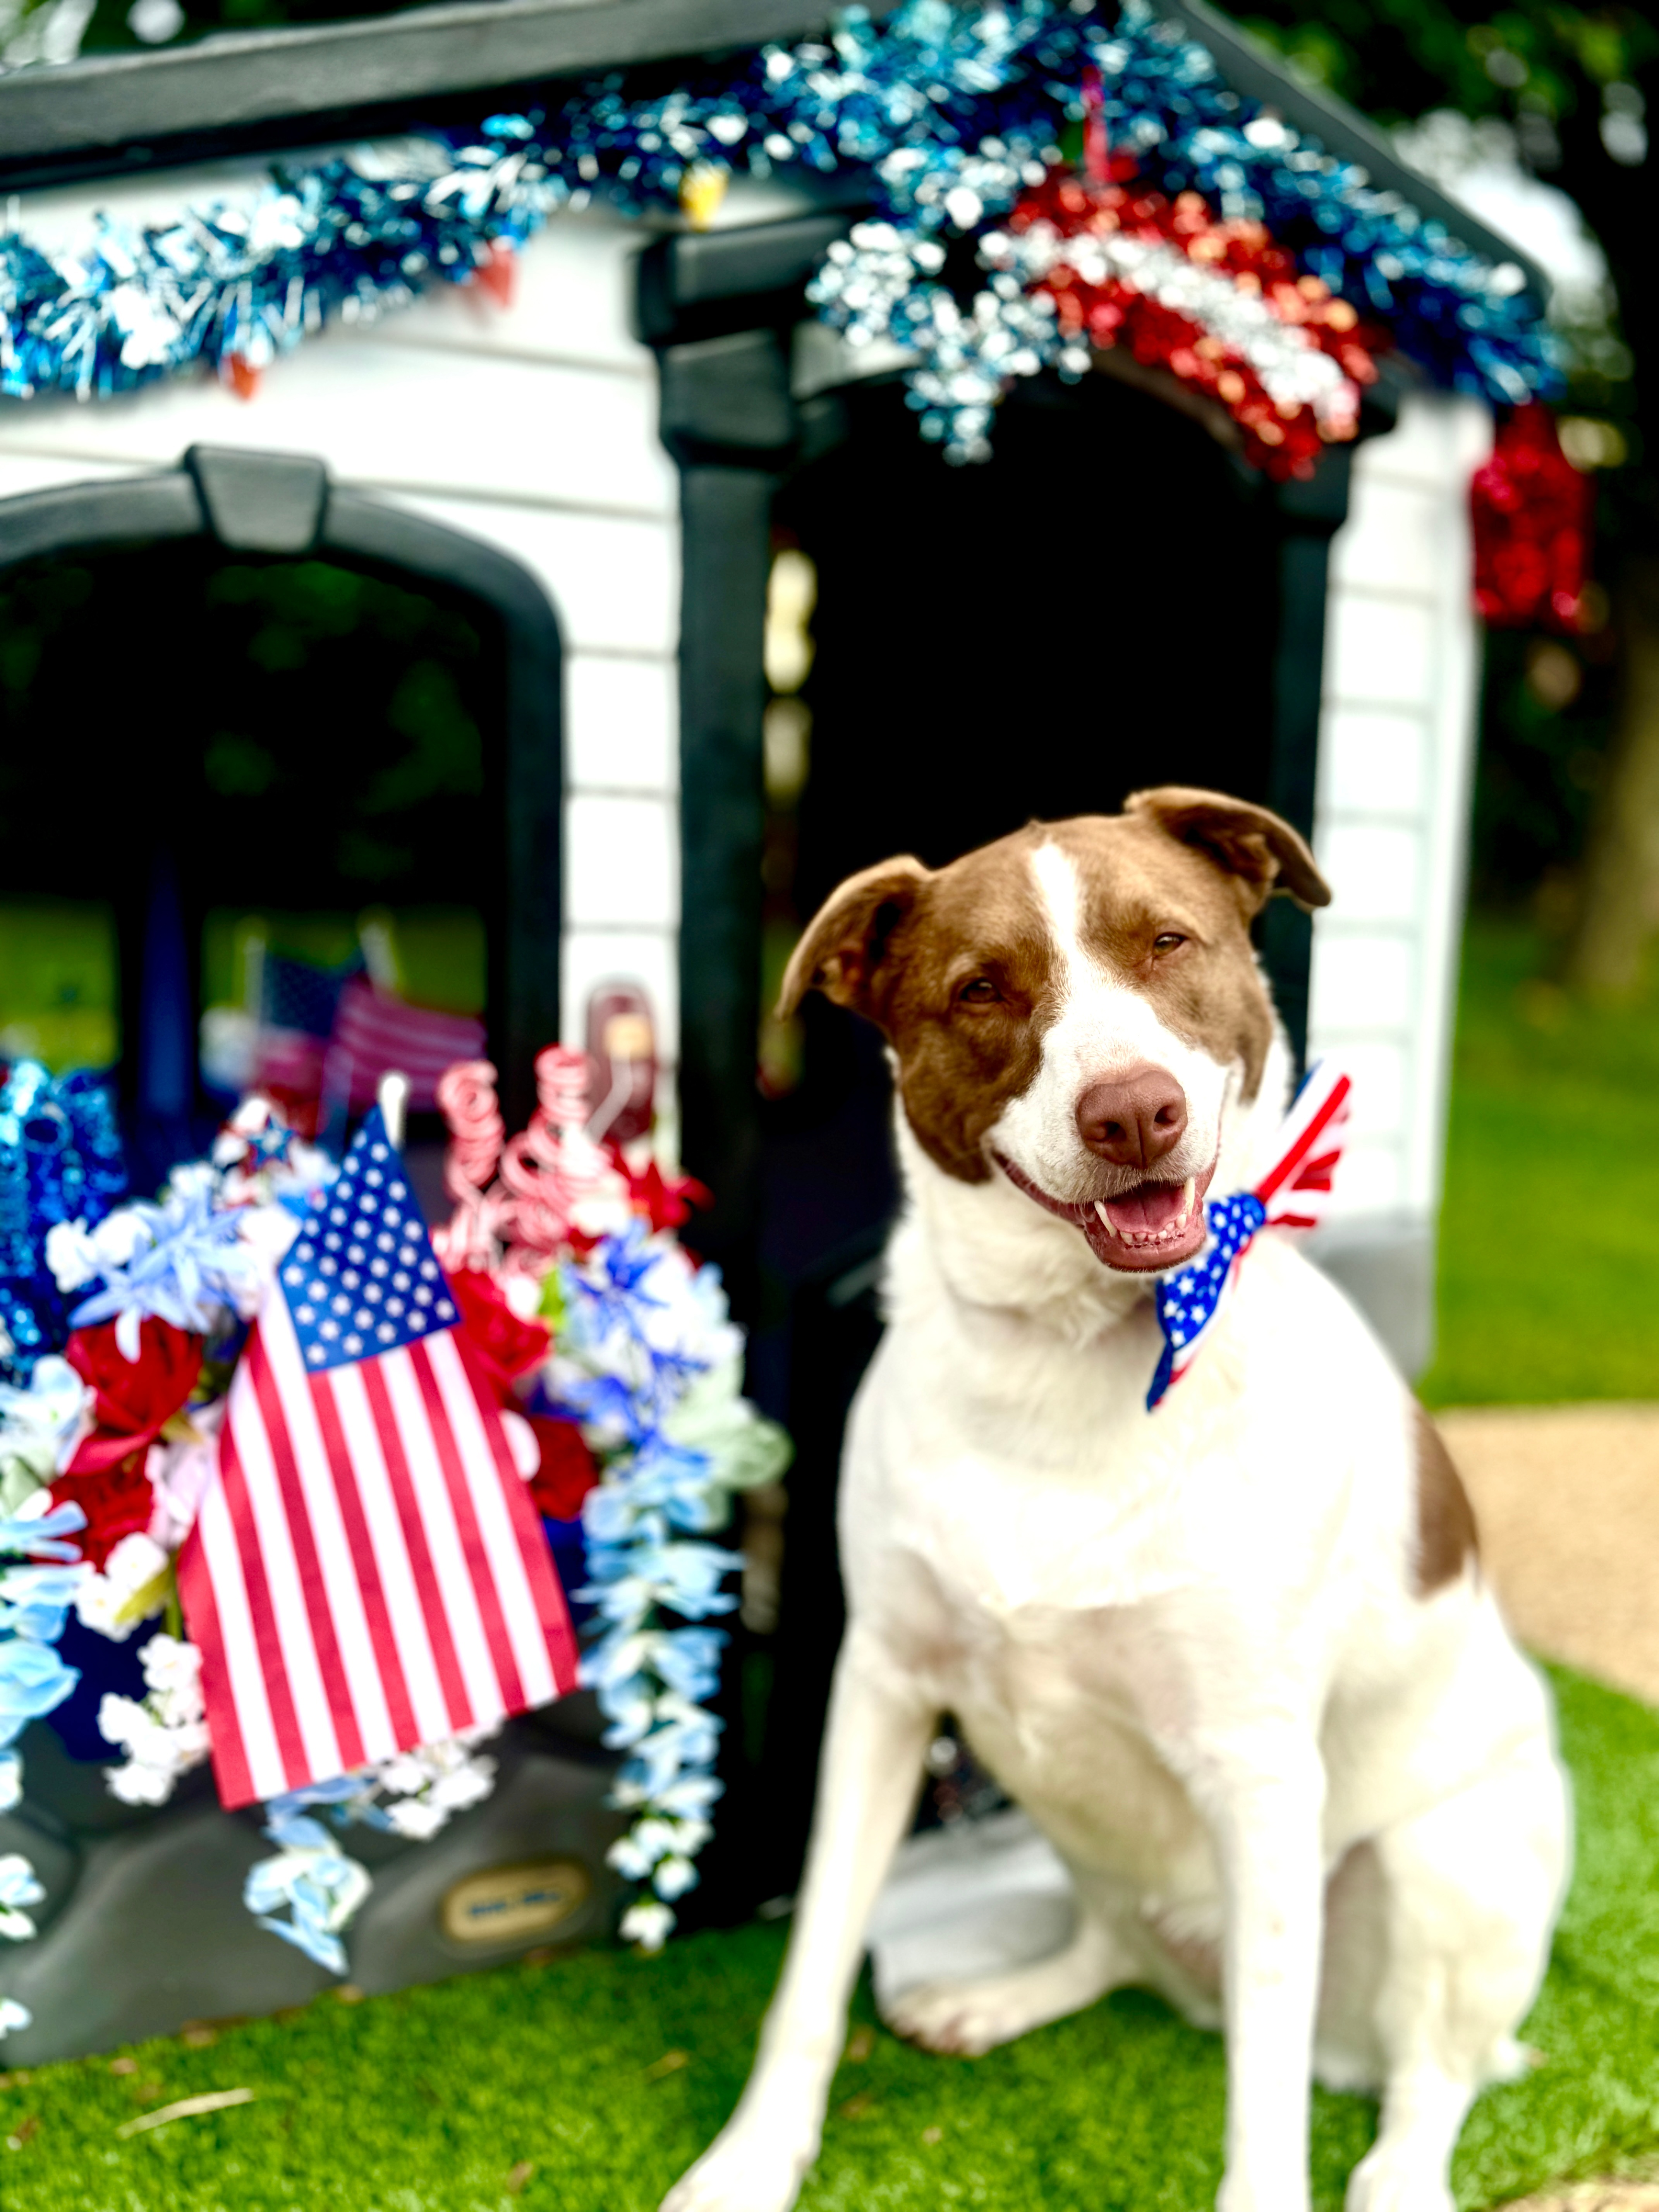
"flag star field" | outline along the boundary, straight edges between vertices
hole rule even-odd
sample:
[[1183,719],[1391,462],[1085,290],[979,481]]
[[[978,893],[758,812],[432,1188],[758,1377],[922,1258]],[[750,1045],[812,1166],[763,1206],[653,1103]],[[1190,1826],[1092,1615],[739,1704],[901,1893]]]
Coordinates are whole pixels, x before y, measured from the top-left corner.
[[370,1114],[337,1180],[283,1261],[280,1279],[306,1368],[319,1373],[410,1344],[455,1324],[459,1319],[416,1200],[376,1109]]

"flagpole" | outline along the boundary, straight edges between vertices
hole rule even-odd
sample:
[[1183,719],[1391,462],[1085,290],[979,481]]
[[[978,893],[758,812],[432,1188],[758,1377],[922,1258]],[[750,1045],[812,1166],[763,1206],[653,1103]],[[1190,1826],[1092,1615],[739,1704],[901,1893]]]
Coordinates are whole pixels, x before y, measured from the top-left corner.
[[409,1077],[400,1071],[390,1070],[381,1074],[377,1087],[377,1101],[389,1139],[395,1149],[401,1151],[404,1143],[406,1107],[410,1088]]

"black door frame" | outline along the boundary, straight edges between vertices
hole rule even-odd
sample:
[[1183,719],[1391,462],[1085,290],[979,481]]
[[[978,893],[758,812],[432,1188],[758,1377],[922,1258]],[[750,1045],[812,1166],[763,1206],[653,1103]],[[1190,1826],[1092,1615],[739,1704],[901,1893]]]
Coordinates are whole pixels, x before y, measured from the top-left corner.
[[151,542],[210,538],[230,551],[292,557],[333,556],[405,574],[467,593],[488,605],[502,623],[506,643],[506,842],[510,884],[505,928],[490,945],[489,1004],[501,1013],[495,1044],[505,1111],[521,1123],[534,1105],[533,1055],[559,1036],[562,860],[562,642],[557,616],[542,586],[518,561],[495,547],[368,494],[334,483],[319,459],[261,451],[192,446],[173,470],[124,479],[68,484],[0,501],[0,575],[30,560]]

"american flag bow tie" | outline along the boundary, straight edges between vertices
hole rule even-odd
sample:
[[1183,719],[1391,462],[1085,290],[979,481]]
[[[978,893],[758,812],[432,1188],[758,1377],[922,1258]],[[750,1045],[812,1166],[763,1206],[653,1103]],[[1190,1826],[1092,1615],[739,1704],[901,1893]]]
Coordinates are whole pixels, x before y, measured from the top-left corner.
[[1203,1332],[1213,1317],[1243,1254],[1263,1227],[1306,1231],[1318,1226],[1331,1191],[1348,1120],[1352,1082],[1348,1075],[1326,1060],[1309,1069],[1285,1118],[1279,1158],[1254,1188],[1206,1204],[1209,1241],[1197,1259],[1155,1285],[1155,1309],[1165,1343],[1146,1402],[1153,1410],[1189,1365]]

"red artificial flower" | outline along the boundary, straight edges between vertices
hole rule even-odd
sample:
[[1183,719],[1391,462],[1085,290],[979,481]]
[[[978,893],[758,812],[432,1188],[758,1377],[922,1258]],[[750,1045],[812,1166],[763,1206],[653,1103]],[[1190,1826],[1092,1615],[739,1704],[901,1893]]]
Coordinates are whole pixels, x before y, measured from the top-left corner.
[[1473,477],[1470,496],[1475,557],[1474,599],[1478,611],[1492,627],[1546,628],[1575,635],[1580,627],[1595,498],[1593,483],[1565,459],[1549,408],[1535,403],[1515,409],[1498,428],[1491,458]]
[[641,1173],[632,1170],[619,1146],[611,1143],[605,1147],[613,1167],[627,1181],[631,1207],[635,1214],[647,1219],[653,1231],[678,1228],[689,1219],[692,1206],[706,1207],[713,1204],[712,1194],[703,1184],[689,1176],[665,1177],[653,1157]]
[[154,1493],[144,1468],[149,1449],[146,1443],[114,1465],[78,1474],[72,1473],[56,1478],[50,1488],[52,1506],[75,1504],[85,1513],[87,1526],[73,1535],[84,1558],[100,1571],[110,1551],[126,1535],[148,1530],[154,1507]]
[[586,1494],[599,1481],[597,1465],[574,1421],[532,1414],[525,1415],[541,1448],[541,1468],[527,1486],[538,1512],[546,1517],[564,1521],[576,1519]]
[[551,1325],[540,1319],[523,1320],[513,1310],[494,1279],[481,1270],[460,1269],[447,1276],[448,1286],[461,1313],[463,1328],[500,1403],[516,1407],[513,1383],[546,1360],[551,1342]]
[[185,1407],[200,1372],[204,1340],[152,1316],[141,1322],[139,1358],[128,1362],[117,1345],[115,1321],[72,1332],[64,1355],[94,1393],[95,1428],[80,1444],[66,1472],[72,1476],[93,1475],[115,1467],[136,1455],[142,1469],[143,1451],[171,1417]]

